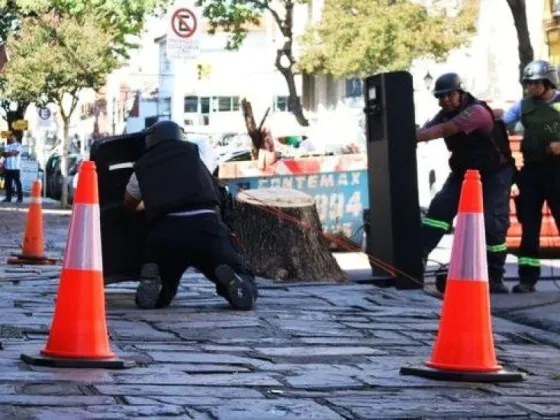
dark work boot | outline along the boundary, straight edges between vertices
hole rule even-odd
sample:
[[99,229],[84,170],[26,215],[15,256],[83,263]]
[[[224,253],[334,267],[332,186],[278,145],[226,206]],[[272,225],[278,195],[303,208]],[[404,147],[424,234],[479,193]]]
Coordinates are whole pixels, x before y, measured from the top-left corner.
[[526,282],[520,281],[519,283],[512,288],[512,292],[517,294],[532,293],[536,292],[536,289],[534,284]]
[[162,288],[162,283],[158,267],[155,263],[148,263],[143,265],[141,272],[141,278],[139,286],[137,288],[135,301],[137,306],[143,309],[154,309],[158,306],[158,302]]
[[490,279],[489,284],[489,289],[491,294],[507,294],[510,292],[509,291],[508,287],[504,283],[502,278],[498,278],[496,279]]
[[236,274],[231,267],[224,265],[220,265],[215,270],[215,274],[217,281],[217,293],[223,296],[226,295],[225,297],[234,309],[243,310],[247,311],[252,310],[256,301],[256,286],[253,280],[248,278],[244,278]]
[[447,279],[448,271],[448,266],[446,265],[442,265],[435,273],[435,280],[436,289],[437,289],[439,293],[443,294],[445,292],[445,288]]

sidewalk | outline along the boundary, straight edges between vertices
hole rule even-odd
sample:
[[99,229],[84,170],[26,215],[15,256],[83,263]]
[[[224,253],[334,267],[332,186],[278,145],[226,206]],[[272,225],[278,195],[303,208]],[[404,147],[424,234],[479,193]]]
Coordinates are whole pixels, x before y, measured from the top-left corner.
[[[398,374],[402,365],[422,362],[429,358],[438,326],[440,301],[421,291],[400,291],[353,283],[341,285],[311,284],[277,284],[261,279],[261,295],[255,312],[243,313],[229,310],[223,299],[216,296],[210,283],[195,273],[186,274],[176,301],[167,310],[143,311],[135,308],[133,300],[135,284],[123,283],[107,287],[107,309],[112,348],[122,357],[136,360],[139,367],[120,371],[34,368],[19,361],[20,352],[35,353],[43,347],[47,338],[56,296],[59,269],[55,267],[14,267],[3,264],[8,254],[16,250],[22,236],[25,213],[0,207],[0,340],[4,348],[0,353],[0,418],[35,419],[88,418],[115,419],[145,416],[152,418],[175,417],[189,419],[319,419],[459,418],[558,418],[560,411],[560,335],[494,317],[495,344],[500,361],[508,369],[528,372],[526,382],[501,385],[439,382]],[[44,213],[48,253],[60,258],[66,243],[68,216],[52,210]]]

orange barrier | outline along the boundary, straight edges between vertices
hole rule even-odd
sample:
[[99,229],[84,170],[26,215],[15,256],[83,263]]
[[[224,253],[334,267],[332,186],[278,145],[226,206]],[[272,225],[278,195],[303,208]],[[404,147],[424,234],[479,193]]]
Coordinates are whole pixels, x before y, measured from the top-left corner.
[[21,359],[27,363],[41,366],[124,368],[134,366],[133,362],[116,359],[114,354],[110,349],[106,322],[102,259],[97,175],[94,162],[84,161],[80,168],[79,179],[73,206],[68,239],[53,320],[48,341],[44,349],[36,357],[22,354]]
[[460,198],[457,220],[439,328],[431,358],[424,367],[402,367],[401,374],[421,376],[434,379],[479,382],[508,382],[524,380],[522,374],[507,372],[497,363],[492,333],[484,219],[482,185],[479,172],[475,170],[469,170],[465,175]]
[[35,181],[32,186],[32,191],[29,208],[27,216],[23,245],[22,254],[12,254],[14,255],[6,260],[8,264],[48,265],[56,264],[56,260],[47,258],[44,253],[43,219],[42,214],[41,191],[41,181]]

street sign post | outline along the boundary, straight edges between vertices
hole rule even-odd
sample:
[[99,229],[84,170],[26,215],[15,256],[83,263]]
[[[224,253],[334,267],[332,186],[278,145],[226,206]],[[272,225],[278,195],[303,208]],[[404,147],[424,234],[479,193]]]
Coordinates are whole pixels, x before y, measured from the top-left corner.
[[193,60],[197,58],[200,52],[200,46],[198,36],[199,19],[195,7],[187,7],[177,4],[171,8],[168,19],[167,40],[166,39],[167,49],[167,55],[170,60],[187,61]]
[[43,128],[48,128],[51,126],[52,122],[52,113],[50,109],[46,107],[43,107],[38,109],[39,122],[39,126]]

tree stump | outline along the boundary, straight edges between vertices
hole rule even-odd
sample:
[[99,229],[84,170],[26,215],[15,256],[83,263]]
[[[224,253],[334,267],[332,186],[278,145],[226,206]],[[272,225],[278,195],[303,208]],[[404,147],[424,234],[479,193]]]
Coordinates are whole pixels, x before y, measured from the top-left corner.
[[253,190],[241,191],[236,195],[235,229],[240,238],[244,256],[251,265],[256,275],[267,278],[285,280],[339,282],[346,280],[346,276],[329,250],[329,241],[323,235],[320,221],[314,199],[310,196],[298,190],[279,188],[263,188]]

